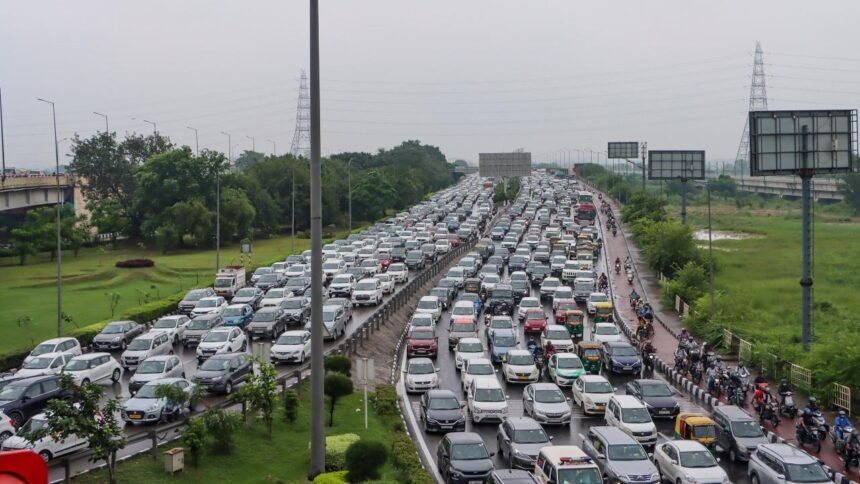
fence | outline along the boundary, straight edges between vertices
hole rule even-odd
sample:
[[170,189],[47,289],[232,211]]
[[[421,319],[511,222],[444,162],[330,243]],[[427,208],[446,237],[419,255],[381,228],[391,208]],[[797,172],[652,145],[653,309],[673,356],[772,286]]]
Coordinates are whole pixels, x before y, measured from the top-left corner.
[[847,386],[837,383],[833,383],[834,389],[833,405],[846,411],[850,416],[852,412],[852,406],[851,389]]

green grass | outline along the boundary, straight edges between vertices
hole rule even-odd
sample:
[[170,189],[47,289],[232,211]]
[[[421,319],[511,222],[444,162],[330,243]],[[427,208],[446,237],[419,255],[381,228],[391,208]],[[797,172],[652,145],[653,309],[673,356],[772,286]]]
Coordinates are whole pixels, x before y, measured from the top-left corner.
[[[212,285],[215,268],[215,250],[176,251],[163,255],[153,247],[128,246],[113,250],[102,248],[82,249],[78,257],[74,257],[70,251],[63,254],[63,312],[68,315],[81,327],[112,317],[107,292],[120,293],[117,315],[130,308],[199,286]],[[42,257],[23,266],[6,264],[0,267],[0,330],[5,335],[0,341],[0,352],[30,348],[33,344],[56,335],[56,264]],[[253,267],[285,257],[290,253],[291,239],[287,236],[254,241]],[[155,260],[155,268],[121,269],[114,266],[115,262],[133,258],[149,258]],[[221,247],[221,266],[240,263],[239,245]],[[295,251],[300,252],[309,248],[309,239],[296,239]],[[31,319],[31,328],[18,329],[18,319],[25,316]],[[64,332],[75,329],[74,323],[64,323]]]
[[[213,482],[247,483],[273,482],[278,483],[305,483],[310,460],[309,453],[310,418],[309,386],[303,390],[299,417],[295,424],[285,424],[279,411],[276,417],[272,439],[266,437],[263,423],[249,421],[249,425],[237,433],[233,452],[229,455],[220,455],[205,451],[198,468],[191,467],[189,455],[185,456],[186,471],[171,477],[164,472],[162,460],[154,461],[148,453],[118,464],[118,482],[154,484],[185,482],[190,483]],[[339,401],[335,411],[335,426],[326,428],[327,436],[353,432],[363,439],[380,441],[389,446],[393,434],[392,430],[395,420],[399,421],[399,417],[382,418],[376,414],[371,405],[368,417],[368,430],[364,429],[362,393],[357,392]],[[101,470],[79,476],[74,482],[87,483],[98,483],[107,482],[107,471]],[[383,470],[382,480],[396,482],[390,456]],[[183,446],[180,440],[159,450],[159,454],[166,449]]]

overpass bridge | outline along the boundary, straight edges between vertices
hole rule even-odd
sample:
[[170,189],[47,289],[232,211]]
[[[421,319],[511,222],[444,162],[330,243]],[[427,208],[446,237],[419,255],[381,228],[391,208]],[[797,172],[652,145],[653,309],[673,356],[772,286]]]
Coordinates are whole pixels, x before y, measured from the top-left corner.
[[[789,176],[764,176],[760,177],[738,176],[732,176],[739,190],[752,193],[775,195],[785,198],[801,198],[801,181],[799,177]],[[845,198],[839,189],[842,181],[834,178],[815,177],[812,182],[813,200],[818,201],[841,201]],[[704,186],[707,181],[697,180],[696,185]]]
[[56,205],[59,191],[65,203],[73,203],[78,214],[85,208],[79,184],[76,183],[76,178],[70,175],[59,175],[59,181],[57,176],[37,175],[39,176],[19,176],[7,177],[0,181],[0,214],[20,215],[32,208]]

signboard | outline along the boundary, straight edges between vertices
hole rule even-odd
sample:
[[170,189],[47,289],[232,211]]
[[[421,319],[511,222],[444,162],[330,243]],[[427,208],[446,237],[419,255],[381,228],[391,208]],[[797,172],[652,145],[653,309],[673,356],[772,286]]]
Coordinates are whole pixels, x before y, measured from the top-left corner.
[[701,150],[686,151],[682,150],[657,150],[648,152],[649,163],[648,164],[648,178],[653,180],[670,179],[682,179],[686,180],[701,179],[705,179],[705,151]]
[[631,159],[639,157],[639,142],[608,142],[607,159]]
[[244,254],[251,253],[252,253],[252,244],[247,242],[244,242],[240,244],[240,253]]
[[852,157],[857,151],[857,110],[809,110],[807,111],[757,111],[749,113],[750,167],[752,176],[783,174],[798,174],[806,169],[812,173],[839,173],[852,171]]
[[523,177],[531,175],[531,152],[512,152],[510,153],[479,153],[479,175],[482,177]]

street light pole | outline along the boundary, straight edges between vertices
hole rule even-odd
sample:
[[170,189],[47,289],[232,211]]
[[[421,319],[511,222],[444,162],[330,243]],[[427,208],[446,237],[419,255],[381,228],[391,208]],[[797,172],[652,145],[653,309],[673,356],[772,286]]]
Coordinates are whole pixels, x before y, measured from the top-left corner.
[[255,145],[255,138],[251,136],[246,136],[246,138],[250,139],[252,142],[252,150],[250,150],[256,152]]
[[348,168],[347,172],[348,178],[348,207],[349,227],[349,231],[352,232],[352,195],[351,172],[351,166],[354,160],[352,157],[348,162]]
[[193,127],[187,126],[187,129],[194,131],[195,135],[195,139],[196,155],[199,156],[199,144],[198,129]]
[[276,145],[275,141],[271,140],[272,139],[267,139],[267,141],[271,143],[273,148],[272,152],[272,156],[277,156]]
[[153,127],[153,134],[157,134],[157,126],[155,122],[146,120],[141,120],[144,122],[152,125]]
[[108,115],[97,112],[93,112],[93,114],[104,118],[105,122],[105,132],[108,133],[110,132],[109,128]]
[[[216,273],[220,266],[220,191],[220,167],[218,165],[216,175]],[[227,165],[231,163],[232,154],[231,133],[221,132],[221,134],[226,135],[228,140],[228,156]]]
[[52,112],[55,152],[55,171],[57,187],[56,226],[56,233],[57,245],[56,249],[57,255],[57,337],[62,336],[62,254],[61,231],[61,214],[63,203],[63,188],[60,182],[59,161],[59,143],[57,133],[55,103],[39,97],[37,100],[51,105]]
[[6,177],[5,154],[5,139],[3,121],[2,96],[2,89],[0,89],[0,163],[2,163],[2,173],[0,173],[0,180],[5,181]]

